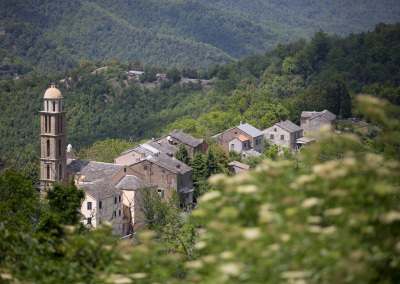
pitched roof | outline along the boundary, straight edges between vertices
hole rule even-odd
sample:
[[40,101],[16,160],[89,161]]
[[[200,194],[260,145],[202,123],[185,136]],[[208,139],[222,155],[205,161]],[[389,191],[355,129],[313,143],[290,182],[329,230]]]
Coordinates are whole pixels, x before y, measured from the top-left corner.
[[119,189],[105,178],[103,178],[87,184],[82,184],[77,186],[85,191],[85,193],[97,200],[101,200],[105,198],[113,196],[122,194],[122,191]]
[[173,156],[178,150],[178,147],[171,145],[165,141],[163,140],[155,140],[153,141],[149,141],[145,143],[161,152],[159,153],[165,154],[169,156]]
[[233,166],[241,168],[245,170],[249,170],[250,168],[251,167],[247,165],[239,162],[238,161],[234,161],[232,162],[231,162],[227,165],[229,166]]
[[321,112],[311,111],[303,111],[301,115],[301,118],[311,119],[310,120],[320,116],[322,116],[331,121],[332,121],[336,119],[336,115],[331,112],[327,110],[325,110]]
[[81,174],[85,176],[82,180],[84,182],[89,182],[98,180],[104,178],[108,180],[112,178],[120,169],[124,167],[124,165],[115,164],[98,162],[91,161],[75,160],[67,160],[67,171],[70,173],[77,174],[77,173]]
[[248,149],[250,150],[246,150],[242,151],[242,154],[245,154],[247,156],[254,156],[256,157],[261,156],[261,153],[258,152],[252,149]]
[[290,133],[296,132],[302,130],[302,128],[288,120],[287,120],[275,124],[275,125],[279,126],[285,130]]
[[183,142],[183,143],[192,147],[196,147],[202,143],[203,143],[204,140],[202,139],[198,139],[186,133],[181,130],[175,130],[168,135],[171,136],[176,139]]
[[192,168],[188,166],[184,163],[173,157],[161,156],[159,157],[148,157],[147,160],[164,168],[170,171],[171,172],[178,174],[178,173],[183,174],[187,172],[192,170]]
[[129,190],[138,190],[144,188],[151,188],[156,186],[141,179],[133,175],[126,175],[115,185],[118,189]]
[[263,135],[263,133],[258,129],[247,123],[243,124],[240,125],[236,127],[253,137],[253,138],[256,137]]
[[147,160],[148,161],[157,165],[173,173],[178,174],[183,174],[187,172],[192,170],[192,168],[188,166],[184,163],[180,161],[173,157],[170,157],[165,155],[161,155],[159,156],[149,156],[142,160],[131,164],[132,165],[140,163]]

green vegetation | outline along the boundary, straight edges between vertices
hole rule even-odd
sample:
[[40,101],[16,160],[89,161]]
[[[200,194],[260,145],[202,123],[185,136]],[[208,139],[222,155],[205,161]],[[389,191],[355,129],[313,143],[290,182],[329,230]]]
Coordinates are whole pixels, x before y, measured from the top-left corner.
[[[163,202],[156,192],[145,191],[144,213],[147,217],[149,231],[138,232],[131,240],[120,241],[110,237],[111,230],[105,226],[101,229],[83,232],[71,226],[65,226],[61,237],[49,233],[37,232],[11,226],[6,213],[1,210],[0,242],[0,265],[2,281],[26,281],[47,283],[62,282],[111,283],[195,282],[200,283],[233,282],[244,281],[254,283],[304,282],[311,283],[353,282],[372,283],[397,283],[400,278],[399,245],[400,228],[399,189],[400,157],[399,120],[394,117],[389,103],[369,96],[361,96],[358,101],[359,113],[363,114],[379,130],[367,140],[358,135],[347,133],[338,134],[327,132],[311,151],[302,151],[297,162],[283,159],[278,161],[265,160],[255,170],[230,177],[215,174],[209,181],[215,189],[202,196],[197,209],[188,214],[177,210],[177,196],[173,196],[168,202]],[[66,223],[76,219],[76,210],[69,211],[70,217],[63,208],[76,208],[74,199],[69,205],[58,202],[65,193],[61,191],[49,199],[51,211],[56,215],[65,216]],[[28,187],[26,178],[14,171],[8,171],[0,180],[6,188],[20,189]],[[383,142],[387,150],[381,153],[379,146]]]
[[[292,0],[277,2],[263,0],[251,1],[226,0],[222,1],[208,0],[167,0],[163,1],[151,0],[132,0],[113,2],[103,0],[55,1],[46,1],[32,0],[28,6],[25,1],[16,0],[0,2],[0,27],[5,27],[5,35],[0,35],[0,76],[8,78],[16,73],[25,75],[34,69],[48,74],[77,67],[81,61],[104,62],[117,55],[123,61],[141,60],[144,67],[153,65],[183,67],[189,66],[203,69],[210,68],[215,64],[239,59],[247,55],[269,51],[281,43],[285,43],[304,38],[309,39],[315,31],[321,29],[329,33],[345,36],[351,33],[374,29],[373,25],[379,22],[394,23],[400,20],[400,7],[398,1],[393,0],[371,1],[309,1],[305,3]],[[382,45],[376,49],[378,57],[384,55],[386,47]],[[291,59],[285,61],[285,70],[290,73]]]

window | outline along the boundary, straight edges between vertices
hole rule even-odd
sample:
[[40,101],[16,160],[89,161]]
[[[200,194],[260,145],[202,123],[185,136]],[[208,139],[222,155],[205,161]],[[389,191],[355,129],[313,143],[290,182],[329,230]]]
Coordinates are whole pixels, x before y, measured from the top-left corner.
[[234,133],[237,134],[237,132]]
[[87,210],[92,210],[92,202],[87,202]]
[[46,111],[49,111],[49,102],[47,100],[47,104]]
[[119,203],[121,203],[121,196],[119,196]]
[[167,179],[168,183],[172,183],[173,181],[173,176],[171,175],[169,175]]
[[244,142],[243,147],[247,147],[247,142]]
[[102,201],[99,201],[99,209],[102,209]]
[[114,204],[117,204],[117,197],[114,197]]
[[274,140],[272,139],[274,139],[274,134],[270,134],[270,139]]
[[119,216],[121,216],[121,210],[119,210]]
[[53,112],[55,112],[55,102],[54,101],[52,102],[53,106]]
[[114,211],[113,214],[113,218],[117,217],[116,216],[116,211]]
[[281,140],[284,140],[284,135],[281,135]]
[[48,130],[47,128],[49,128],[47,126],[48,116],[44,116],[45,122],[45,130],[46,134]]
[[234,149],[234,144],[231,144],[231,149]]
[[47,132],[51,132],[51,116],[48,116],[49,122],[48,120],[49,124],[49,131]]
[[92,224],[92,218],[90,217],[88,219],[87,217],[87,222],[88,226],[90,224]]
[[102,223],[101,219],[99,219],[99,225],[103,224]]
[[257,139],[256,140],[256,145],[259,145],[261,143],[259,138]]
[[59,118],[57,115],[55,118],[55,124],[57,127],[57,133],[60,133],[59,124]]
[[47,179],[50,179],[50,165],[47,165]]
[[59,145],[58,144],[59,150],[59,155],[61,158],[62,153],[62,149],[61,145],[62,147],[62,142],[60,138],[58,142],[60,143],[58,143]]
[[158,193],[161,198],[164,198],[164,189],[158,189]]
[[124,173],[126,173],[126,168],[124,168]]
[[62,176],[62,165],[59,165],[59,177],[61,180]]
[[46,141],[47,147],[47,157],[50,157],[50,141],[48,140]]
[[274,128],[274,132],[277,132],[277,128]]
[[59,119],[60,129],[60,133],[62,133],[62,117],[61,115]]

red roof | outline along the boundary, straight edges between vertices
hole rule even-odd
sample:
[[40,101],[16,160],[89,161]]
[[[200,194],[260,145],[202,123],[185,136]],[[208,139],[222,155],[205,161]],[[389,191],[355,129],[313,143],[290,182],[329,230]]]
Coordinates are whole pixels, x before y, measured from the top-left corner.
[[241,134],[235,137],[237,138],[241,141],[243,142],[249,140],[247,137]]

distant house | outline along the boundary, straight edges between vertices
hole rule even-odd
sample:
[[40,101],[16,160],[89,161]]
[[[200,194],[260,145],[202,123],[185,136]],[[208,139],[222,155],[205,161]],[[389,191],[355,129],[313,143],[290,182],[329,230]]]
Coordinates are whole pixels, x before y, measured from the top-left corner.
[[160,143],[164,142],[164,144],[168,144],[174,146],[179,147],[181,143],[184,143],[190,157],[193,158],[193,157],[196,152],[200,152],[203,154],[205,154],[207,150],[208,146],[206,142],[202,139],[199,139],[192,136],[186,133],[182,130],[174,130],[174,131],[162,137],[155,140],[153,141],[156,143]]
[[250,150],[250,139],[245,136],[240,134],[229,141],[229,151],[235,151],[239,153],[245,150]]
[[228,166],[230,171],[234,174],[244,171],[247,171],[251,168],[248,165],[241,163],[237,161],[234,161],[228,164]]
[[[259,153],[263,153],[263,132],[249,124],[245,123],[246,124],[241,124],[214,136],[213,137],[218,139],[219,144],[228,152],[230,148],[230,142],[241,135],[247,138],[249,143],[248,148],[253,150]],[[236,144],[240,142],[235,141]]]
[[146,71],[131,70],[128,72],[128,75],[133,76],[133,77],[140,76],[146,73],[144,72]]
[[291,148],[292,150],[296,150],[298,148],[296,142],[297,139],[303,137],[303,129],[290,121],[286,120],[275,124],[263,130],[264,137],[279,146]]
[[127,175],[117,182],[115,186],[123,192],[123,231],[124,229],[123,235],[128,235],[142,227],[147,224],[143,212],[141,211],[142,199],[142,190],[154,191],[157,190],[157,186],[153,184],[148,183],[134,175]]
[[251,149],[247,150],[243,150],[242,153],[242,159],[243,159],[250,156],[258,157],[262,155],[262,154]]
[[173,191],[175,190],[180,200],[182,206],[186,206],[193,202],[193,169],[175,158],[168,157],[164,155],[157,156],[149,156],[128,166],[134,171],[134,175],[142,179],[148,183],[156,185],[159,194],[161,198],[167,198],[171,196]]
[[74,177],[76,185],[85,191],[85,199],[81,208],[81,212],[85,217],[85,224],[93,226],[95,228],[100,225],[104,221],[112,222],[114,229],[114,234],[121,235],[124,230],[122,220],[122,191],[118,189],[115,185],[127,172],[134,172],[123,165],[117,165],[113,164],[89,161],[76,160],[67,159],[67,165],[68,179]]
[[312,111],[303,111],[300,118],[300,127],[304,130],[303,134],[304,136],[311,135],[319,131],[324,126],[328,126],[334,129],[336,125],[337,121],[336,120],[336,115],[332,113],[327,110],[325,110],[320,112]]

